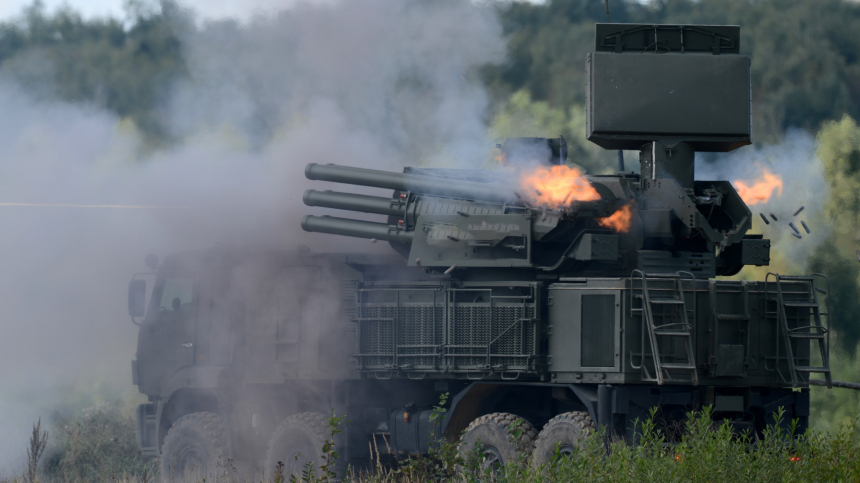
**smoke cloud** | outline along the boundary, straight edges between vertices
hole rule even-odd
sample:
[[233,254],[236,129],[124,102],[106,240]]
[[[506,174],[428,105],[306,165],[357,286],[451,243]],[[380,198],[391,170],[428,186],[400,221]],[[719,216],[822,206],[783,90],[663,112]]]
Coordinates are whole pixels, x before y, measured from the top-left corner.
[[133,206],[138,207],[0,206],[0,252],[0,304],[4,313],[0,352],[0,415],[0,466],[10,473],[19,470],[31,422],[62,403],[85,404],[132,393],[130,369],[137,332],[126,316],[126,284],[134,272],[145,271],[142,255],[227,244],[251,243],[290,247],[306,244],[317,250],[370,250],[366,241],[303,233],[299,227],[301,215],[314,212],[301,203],[305,164],[311,162],[394,169],[407,165],[459,166],[482,161],[490,145],[486,137],[487,98],[476,72],[481,65],[503,61],[505,47],[498,21],[490,8],[463,1],[424,2],[372,0],[299,6],[243,24],[227,21],[183,27],[183,48],[190,68],[188,78],[172,86],[162,109],[176,144],[153,152],[131,124],[95,107],[51,101],[11,82],[0,83],[0,203]]
[[[817,144],[813,136],[804,130],[794,129],[787,131],[780,144],[748,146],[724,155],[713,156],[708,159],[697,160],[696,178],[700,180],[741,180],[749,183],[761,176],[763,170],[769,170],[782,179],[783,187],[781,197],[775,190],[770,200],[749,206],[753,216],[751,233],[761,234],[772,241],[771,252],[771,269],[784,273],[796,273],[807,270],[807,264],[818,246],[826,240],[830,232],[829,222],[822,222],[827,219],[823,214],[830,187],[824,177],[823,163],[816,155]],[[801,240],[794,237],[789,223],[793,223],[800,232]],[[812,233],[807,234],[800,222],[804,220]],[[763,222],[760,213],[769,219],[770,225]],[[797,216],[793,215],[802,205],[803,209]],[[772,220],[771,213],[777,217],[778,221]]]

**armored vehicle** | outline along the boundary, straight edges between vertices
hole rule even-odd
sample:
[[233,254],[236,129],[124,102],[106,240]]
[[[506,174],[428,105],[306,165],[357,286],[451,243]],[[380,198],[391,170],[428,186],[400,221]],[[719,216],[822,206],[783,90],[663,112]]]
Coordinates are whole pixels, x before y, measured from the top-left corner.
[[[246,460],[270,472],[281,461],[290,473],[322,458],[329,409],[349,416],[337,445],[344,462],[360,466],[374,446],[396,457],[427,452],[436,437],[478,448],[487,464],[503,463],[527,451],[536,465],[548,462],[558,444],[564,453],[577,446],[592,428],[635,441],[635,421],[645,419],[656,406],[668,429],[688,412],[710,405],[715,418],[730,420],[736,428],[758,436],[780,407],[804,429],[809,415],[808,375],[819,372],[830,383],[825,277],[770,274],[758,281],[724,279],[747,265],[768,266],[771,242],[749,232],[752,212],[728,181],[695,179],[695,152],[725,152],[750,144],[750,58],[740,55],[738,26],[598,24],[595,51],[587,57],[587,139],[607,149],[639,151],[640,171],[588,177],[567,165],[564,139],[519,138],[504,142],[499,169],[471,170],[408,168],[401,173],[310,163],[304,172],[310,180],[385,189],[383,196],[311,190],[304,194],[305,205],[383,216],[377,221],[306,215],[301,224],[305,231],[389,242],[391,256],[223,247],[148,260],[157,273],[148,303],[145,282],[136,276],[129,289],[129,310],[140,321],[139,352],[133,364],[134,381],[151,402],[139,407],[139,443],[145,455],[161,455],[163,474],[184,473],[195,467],[212,470],[219,460]],[[434,424],[431,410],[445,392],[451,395],[441,424]],[[523,420],[517,442],[508,438],[511,421]]]

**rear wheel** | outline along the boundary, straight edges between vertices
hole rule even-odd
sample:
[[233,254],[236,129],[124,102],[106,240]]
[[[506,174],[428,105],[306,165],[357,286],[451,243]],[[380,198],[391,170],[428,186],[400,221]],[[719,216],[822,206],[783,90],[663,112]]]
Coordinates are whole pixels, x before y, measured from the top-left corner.
[[561,456],[569,456],[578,448],[584,447],[586,437],[596,430],[595,425],[590,415],[583,411],[575,411],[561,414],[550,420],[539,434],[535,447],[532,463],[535,468],[550,464],[558,451]]
[[459,449],[461,455],[468,462],[476,457],[481,469],[496,471],[508,464],[528,457],[533,450],[537,432],[531,423],[513,414],[507,413],[492,413],[475,419],[467,428],[461,439]]
[[280,467],[281,474],[289,481],[289,475],[295,475],[300,478],[305,468],[311,468],[310,473],[319,476],[321,467],[325,462],[325,454],[323,450],[323,446],[329,438],[329,427],[327,415],[312,412],[293,415],[281,422],[273,432],[267,451],[265,472],[268,479],[273,480],[276,470]]
[[199,412],[183,416],[174,423],[166,435],[159,462],[160,472],[163,478],[168,481],[191,481],[191,479],[216,476],[219,467],[224,465],[228,457],[226,434],[220,414],[209,412]]

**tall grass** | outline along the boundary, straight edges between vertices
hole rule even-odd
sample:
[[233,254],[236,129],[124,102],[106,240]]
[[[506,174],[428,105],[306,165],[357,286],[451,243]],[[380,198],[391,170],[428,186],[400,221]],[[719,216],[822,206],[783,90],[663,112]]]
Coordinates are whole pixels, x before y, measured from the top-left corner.
[[[777,424],[768,427],[762,439],[733,431],[730,423],[714,423],[709,408],[700,412],[688,413],[680,442],[668,444],[653,416],[640,424],[640,438],[634,445],[612,439],[600,432],[587,439],[585,445],[569,456],[559,456],[549,465],[535,469],[527,457],[510,463],[496,472],[482,468],[476,457],[463,457],[454,444],[438,440],[428,456],[408,458],[395,465],[385,464],[380,456],[387,449],[375,448],[374,468],[362,472],[348,470],[342,481],[355,483],[480,482],[617,482],[729,482],[860,481],[860,434],[857,417],[832,432],[812,430],[799,435],[781,425],[782,412],[777,413]],[[130,483],[157,481],[152,464],[142,461],[134,447],[134,428],[131,420],[113,407],[98,407],[59,428],[65,432],[42,470],[40,482],[107,481]],[[283,476],[281,482],[312,483],[335,480],[332,471],[307,471],[300,477]],[[264,482],[260,479],[244,479],[226,473],[199,482]],[[332,441],[326,442],[328,454],[337,456]],[[343,420],[332,415],[333,432]]]
[[[480,481],[509,482],[642,482],[757,482],[829,481],[860,482],[860,435],[856,418],[833,433],[810,431],[800,436],[780,427],[782,412],[777,413],[777,424],[768,427],[761,441],[749,434],[736,434],[729,423],[715,424],[707,407],[703,412],[690,413],[680,442],[669,445],[652,418],[640,424],[641,438],[633,445],[618,440],[609,442],[602,432],[593,435],[584,446],[569,456],[559,456],[549,465],[534,469],[528,459],[510,463],[497,473],[479,469],[478,461],[461,460],[452,466],[459,469],[439,478],[438,472],[409,472],[404,474],[401,470],[378,467],[374,473],[350,476],[349,481],[372,483],[443,481],[471,483]],[[413,462],[409,468],[434,468],[433,461],[418,465]]]

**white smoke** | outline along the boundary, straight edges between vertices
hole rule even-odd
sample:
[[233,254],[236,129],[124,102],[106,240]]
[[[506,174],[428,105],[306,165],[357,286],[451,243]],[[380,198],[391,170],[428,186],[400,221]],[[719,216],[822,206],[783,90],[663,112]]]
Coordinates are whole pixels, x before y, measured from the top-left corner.
[[32,99],[26,90],[3,81],[0,88],[0,203],[161,206],[157,208],[101,208],[0,205],[0,275],[0,305],[4,313],[0,346],[0,466],[10,473],[19,471],[32,422],[71,397],[86,403],[132,391],[129,362],[134,358],[136,330],[126,315],[126,284],[134,272],[143,270],[142,255],[213,246],[217,243],[263,243],[282,246],[310,245],[316,250],[367,250],[368,242],[301,232],[300,216],[313,211],[301,205],[305,163],[313,162],[393,169],[410,164],[463,165],[482,161],[488,142],[485,123],[488,99],[475,72],[483,64],[503,61],[504,42],[493,10],[466,1],[415,2],[370,0],[312,6],[300,5],[268,18],[258,17],[246,25],[230,22],[209,23],[183,32],[183,46],[190,70],[188,79],[172,87],[168,102],[162,108],[177,145],[151,153],[134,127],[109,113],[87,106]]
[[[790,265],[785,268],[805,270],[805,264],[818,245],[826,239],[829,233],[829,223],[821,221],[825,219],[823,212],[829,188],[824,176],[823,162],[815,155],[817,144],[813,136],[803,130],[789,129],[780,144],[748,146],[727,154],[718,156],[711,162],[697,162],[696,178],[700,180],[740,180],[750,184],[761,176],[763,170],[768,169],[783,180],[783,189],[781,195],[776,190],[768,201],[750,205],[753,226],[750,233],[764,234],[764,238],[772,240],[771,259],[776,255]],[[789,223],[793,223],[800,233],[800,240],[793,236]],[[807,234],[800,221],[806,223],[812,233]],[[761,214],[768,218],[769,225],[762,220]],[[803,206],[802,212],[794,215]],[[776,222],[770,214],[776,215]]]

